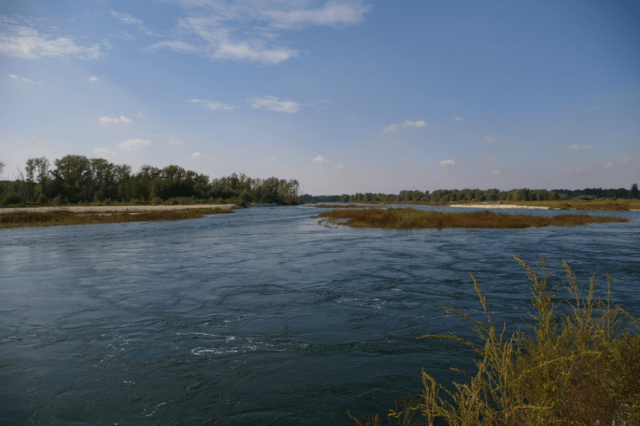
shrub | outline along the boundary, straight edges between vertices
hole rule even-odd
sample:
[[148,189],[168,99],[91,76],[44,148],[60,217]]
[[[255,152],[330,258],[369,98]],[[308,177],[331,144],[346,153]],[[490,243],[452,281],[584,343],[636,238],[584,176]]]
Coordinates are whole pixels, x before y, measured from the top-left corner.
[[9,193],[2,199],[2,203],[1,203],[3,207],[14,205],[18,205],[24,203],[24,199],[20,195],[13,193]]
[[[640,337],[637,332],[638,321],[611,300],[611,279],[607,275],[607,289],[604,299],[595,297],[595,276],[591,277],[586,298],[582,294],[582,290],[568,264],[563,263],[573,300],[568,303],[568,313],[561,314],[563,307],[550,287],[543,257],[538,267],[544,273],[541,277],[520,259],[515,258],[525,270],[533,284],[533,323],[529,324],[530,332],[518,331],[509,337],[505,335],[506,325],[499,331],[495,326],[487,308],[486,299],[472,274],[472,279],[486,318],[485,322],[477,321],[451,308],[442,308],[472,322],[481,344],[477,345],[451,334],[436,335],[428,334],[420,338],[453,339],[473,347],[480,358],[475,361],[478,371],[467,384],[454,383],[454,389],[450,390],[437,383],[428,373],[422,372],[423,393],[419,398],[406,399],[401,409],[389,411],[389,419],[397,424],[418,424],[433,425],[437,418],[451,425],[561,425],[576,424],[625,425],[640,424]],[[351,417],[359,425],[380,425],[379,418],[370,416],[365,423]],[[411,420],[418,416],[420,424]]]

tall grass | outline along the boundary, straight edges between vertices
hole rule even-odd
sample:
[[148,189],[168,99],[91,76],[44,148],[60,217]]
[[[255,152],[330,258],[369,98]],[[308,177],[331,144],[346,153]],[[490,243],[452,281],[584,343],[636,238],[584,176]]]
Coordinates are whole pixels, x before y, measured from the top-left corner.
[[462,228],[524,228],[534,226],[569,226],[584,225],[590,223],[613,222],[629,222],[626,218],[596,216],[591,216],[583,214],[566,214],[551,216],[494,213],[490,211],[464,212],[460,213],[456,212],[423,211],[410,208],[391,208],[385,209],[371,208],[363,209],[344,209],[327,211],[314,216],[330,224],[341,224],[353,227],[370,227],[404,229],[433,228],[445,228],[449,227]]
[[77,213],[66,211],[40,212],[26,212],[4,213],[0,214],[0,228],[34,227],[66,225],[109,223],[136,222],[149,221],[169,221],[199,218],[208,215],[233,213],[233,211],[228,209],[219,209],[200,209],[157,211],[125,212],[85,213]]
[[[401,425],[433,425],[437,421],[455,425],[640,425],[640,338],[637,321],[612,300],[611,278],[607,275],[607,287],[603,298],[596,297],[596,281],[593,275],[584,294],[568,264],[563,265],[572,299],[566,303],[557,300],[554,289],[550,284],[544,256],[536,272],[521,260],[516,258],[533,284],[533,315],[527,329],[507,335],[505,326],[497,327],[489,313],[486,299],[473,275],[471,277],[486,318],[483,323],[453,309],[442,308],[473,324],[479,344],[468,341],[452,334],[426,334],[421,339],[452,339],[473,347],[479,358],[475,361],[477,372],[464,384],[454,383],[452,388],[445,388],[423,370],[422,375],[423,393],[417,398],[405,398],[401,408],[388,411],[390,423]],[[379,425],[381,420],[375,414],[363,422],[351,416],[357,425]]]

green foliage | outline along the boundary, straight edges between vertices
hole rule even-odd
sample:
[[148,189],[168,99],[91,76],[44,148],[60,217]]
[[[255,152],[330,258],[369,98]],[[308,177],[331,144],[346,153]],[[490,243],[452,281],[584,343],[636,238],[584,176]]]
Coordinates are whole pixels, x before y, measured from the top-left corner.
[[19,205],[23,203],[24,203],[24,199],[20,195],[13,193],[8,193],[3,197],[1,202],[0,203],[3,207],[6,207],[14,205]]
[[[637,332],[638,321],[612,300],[611,278],[607,275],[607,289],[603,298],[596,298],[596,276],[591,277],[585,296],[568,264],[562,263],[573,299],[565,304],[556,300],[555,289],[550,286],[545,256],[541,259],[536,272],[515,256],[533,284],[533,318],[528,331],[519,330],[508,337],[505,326],[497,328],[489,312],[486,299],[473,275],[472,279],[486,318],[483,323],[451,308],[442,308],[472,323],[480,344],[468,341],[451,334],[434,335],[430,334],[420,337],[431,339],[452,339],[473,347],[479,358],[475,362],[477,371],[466,384],[454,383],[453,390],[440,385],[426,372],[422,372],[423,394],[400,409],[390,410],[388,418],[397,424],[416,424],[433,425],[437,418],[451,425],[567,425],[576,424],[625,425],[640,424],[640,337]],[[419,422],[410,421],[419,415]]]
[[281,204],[296,204],[300,202],[298,195],[299,185],[297,181],[278,179],[273,177],[265,180],[250,178],[243,174],[214,179],[210,181],[208,176],[184,169],[174,164],[160,169],[145,164],[136,175],[128,165],[116,165],[104,159],[92,159],[79,155],[68,155],[60,159],[55,160],[53,170],[48,159],[44,157],[28,159],[25,170],[26,177],[21,174],[16,181],[0,184],[0,201],[9,193],[20,195],[24,202],[31,203],[53,199],[55,204],[70,204],[91,203],[98,204],[125,203],[134,201],[157,204],[167,200],[175,204],[196,203],[217,199],[224,203],[232,201],[247,205],[252,202],[265,202]]

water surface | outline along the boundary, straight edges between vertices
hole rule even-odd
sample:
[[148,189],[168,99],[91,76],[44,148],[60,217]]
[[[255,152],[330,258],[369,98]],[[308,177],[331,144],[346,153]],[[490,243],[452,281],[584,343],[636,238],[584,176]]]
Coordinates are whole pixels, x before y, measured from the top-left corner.
[[[473,272],[487,296],[492,315],[517,327],[529,309],[530,283],[511,255],[517,255],[532,265],[546,253],[557,284],[562,278],[561,262],[566,259],[584,284],[594,272],[604,286],[606,273],[613,275],[615,295],[623,307],[640,316],[640,212],[589,212],[632,218],[630,223],[595,224],[571,228],[548,227],[519,230],[481,230],[459,229],[401,231],[376,229],[326,228],[309,217],[320,210],[303,206],[248,209],[189,221],[69,226],[0,231],[0,424],[158,424],[281,425],[350,424],[345,411],[360,415],[385,411],[408,392],[419,393],[422,367],[441,381],[463,380],[447,369],[453,365],[472,371],[468,350],[453,342],[415,340],[424,333],[455,332],[469,336],[468,326],[437,307],[450,306],[478,318],[481,312],[468,272]],[[567,212],[536,210],[523,213],[549,215]]]

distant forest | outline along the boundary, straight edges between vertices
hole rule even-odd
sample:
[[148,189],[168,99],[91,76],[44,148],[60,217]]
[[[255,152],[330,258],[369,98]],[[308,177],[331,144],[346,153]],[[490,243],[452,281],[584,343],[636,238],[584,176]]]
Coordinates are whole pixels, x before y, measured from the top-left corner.
[[388,203],[401,202],[412,202],[445,203],[465,201],[470,202],[495,201],[547,201],[570,200],[623,199],[639,198],[638,184],[634,184],[628,189],[622,188],[614,189],[590,188],[579,190],[557,189],[552,190],[523,188],[504,191],[497,189],[482,190],[478,189],[446,190],[427,191],[411,190],[403,190],[396,194],[370,193],[363,193],[335,195],[312,196],[306,193],[300,197],[303,202],[384,202]]
[[[28,159],[24,172],[18,171],[18,176],[12,181],[0,181],[0,205],[57,205],[87,203],[173,204],[202,203],[237,203],[245,205],[252,202],[283,204],[300,204],[299,191],[299,183],[295,180],[286,180],[273,177],[266,179],[251,178],[243,174],[211,179],[207,176],[172,165],[160,169],[147,165],[143,166],[138,173],[134,173],[130,165],[116,165],[104,159],[92,159],[79,155],[68,155],[60,159],[55,159],[53,166],[46,157]],[[0,176],[4,168],[4,163],[0,162]]]

